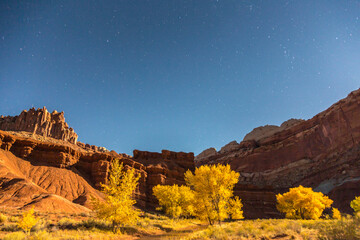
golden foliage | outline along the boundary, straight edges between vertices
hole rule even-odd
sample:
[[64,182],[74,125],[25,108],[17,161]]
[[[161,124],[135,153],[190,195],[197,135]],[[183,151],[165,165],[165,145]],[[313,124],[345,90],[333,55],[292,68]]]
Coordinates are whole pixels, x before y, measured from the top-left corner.
[[139,217],[140,211],[134,208],[133,206],[136,202],[133,198],[133,194],[137,187],[140,175],[135,173],[135,169],[129,169],[125,170],[122,163],[121,164],[117,158],[110,163],[110,173],[108,182],[106,184],[102,184],[102,191],[105,195],[105,201],[100,201],[93,198],[93,203],[94,209],[98,217],[101,219],[112,222],[114,228],[120,225],[130,224],[134,224]]
[[185,186],[171,185],[173,186],[163,185],[158,185],[153,188],[153,193],[158,200],[161,209],[165,210],[166,214],[172,217],[177,218],[181,216],[188,216],[192,215],[194,211],[193,207],[194,197],[194,193],[189,187]]
[[240,200],[238,196],[237,196],[234,198],[229,200],[229,205],[228,210],[229,208],[228,213],[230,214],[231,218],[232,219],[236,220],[241,219],[243,219],[243,213],[242,209],[243,205],[241,202],[241,198]]
[[33,214],[34,214],[34,208],[33,208],[28,211],[23,213],[23,217],[17,222],[18,227],[22,229],[28,234],[30,234],[31,229],[37,224],[38,220]]
[[[229,165],[223,165],[219,164],[217,165],[204,165],[196,169],[194,174],[190,171],[185,172],[185,178],[187,185],[191,187],[194,191],[195,196],[194,207],[194,215],[202,220],[207,220],[211,225],[216,221],[220,222],[229,216],[229,201],[233,194],[233,189],[239,178],[239,173],[232,171]],[[238,208],[240,205],[236,201]]]
[[355,198],[355,199],[351,201],[350,205],[352,209],[353,209],[355,213],[358,213],[360,210],[360,196],[356,197]]
[[332,218],[334,219],[341,220],[341,215],[340,211],[336,208],[332,208]]
[[333,201],[326,196],[319,192],[314,192],[311,188],[307,188],[300,185],[300,187],[290,188],[289,192],[283,194],[279,194],[276,196],[278,204],[277,205],[277,209],[281,212],[286,213],[286,218],[295,219],[319,219],[322,214],[323,210],[330,207]]

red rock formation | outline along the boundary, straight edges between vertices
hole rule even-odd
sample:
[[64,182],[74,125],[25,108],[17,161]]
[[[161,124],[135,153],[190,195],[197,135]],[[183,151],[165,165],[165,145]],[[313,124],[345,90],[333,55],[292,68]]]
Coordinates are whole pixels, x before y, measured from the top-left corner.
[[176,184],[181,185],[185,184],[184,175],[187,170],[193,171],[195,167],[194,164],[194,153],[175,152],[164,150],[160,153],[135,150],[134,149],[133,153],[135,161],[143,164],[146,168],[147,175],[146,184],[147,208],[151,208],[154,209],[158,203],[156,199],[153,195],[152,188],[158,184],[165,185],[171,185]]
[[306,121],[293,122],[287,125],[280,131],[262,136],[258,134],[253,138],[248,134],[246,141],[241,142],[238,147],[230,151],[197,158],[197,165],[219,163],[229,163],[233,169],[241,174],[238,185],[234,191],[243,199],[245,216],[253,218],[264,217],[275,217],[279,215],[275,207],[276,202],[275,193],[287,191],[291,187],[300,185],[309,186],[330,196],[335,201],[334,206],[345,212],[350,212],[348,205],[355,195],[359,195],[360,189],[357,184],[360,180],[360,89],[349,94],[347,98],[341,100],[323,112]]
[[25,110],[18,116],[11,117],[11,116],[6,117],[2,116],[0,118],[0,130],[9,131],[23,131],[47,137],[51,137],[57,139],[63,140],[72,143],[76,143],[78,136],[71,127],[70,129],[65,121],[64,112],[59,113],[56,111],[49,113],[45,107],[42,109],[36,109],[32,108],[27,111]]
[[[59,143],[52,141],[39,141],[28,137],[24,137],[0,130],[0,153],[0,186],[8,186],[0,189],[0,193],[3,190],[4,199],[0,198],[0,206],[11,206],[21,208],[27,204],[32,203],[38,210],[42,210],[40,202],[48,204],[55,199],[64,203],[64,211],[81,211],[85,209],[69,204],[67,200],[75,204],[79,204],[89,207],[90,195],[101,196],[95,189],[99,189],[102,183],[106,182],[110,168],[110,161],[116,158],[123,162],[125,168],[135,168],[140,177],[138,189],[135,194],[137,205],[142,208],[152,208],[156,207],[156,201],[152,194],[152,187],[158,184],[184,184],[184,174],[187,169],[194,169],[194,153],[177,153],[164,150],[159,154],[134,150],[135,159],[125,154],[119,154],[114,151],[99,152],[91,148],[85,149],[80,145]],[[21,188],[26,190],[17,197],[6,198]],[[48,196],[55,194],[64,199],[60,199]],[[20,185],[16,179],[22,179]],[[10,167],[15,163],[17,167]],[[27,184],[33,182],[35,185]]]

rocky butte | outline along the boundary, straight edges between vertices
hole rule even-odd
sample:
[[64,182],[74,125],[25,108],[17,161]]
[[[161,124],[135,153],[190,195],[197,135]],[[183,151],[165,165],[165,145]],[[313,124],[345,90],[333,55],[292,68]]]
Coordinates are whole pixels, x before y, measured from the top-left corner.
[[135,150],[134,157],[109,151],[102,147],[77,142],[77,134],[66,124],[63,113],[49,112],[44,108],[35,110],[23,111],[18,117],[0,117],[0,206],[13,208],[26,209],[34,206],[36,210],[47,211],[74,212],[83,212],[90,211],[90,197],[102,198],[102,194],[98,191],[101,182],[106,182],[109,171],[110,161],[116,158],[123,162],[126,168],[134,168],[141,175],[138,188],[135,194],[138,207],[150,209],[156,207],[156,201],[152,194],[152,187],[158,184],[184,184],[184,172],[189,169],[194,170],[194,153],[180,153],[164,150],[160,153],[146,152]]
[[295,187],[299,185],[307,186],[328,195],[334,202],[333,206],[338,208],[342,211],[348,213],[352,212],[349,205],[351,200],[360,195],[360,89],[349,94],[346,98],[341,100],[326,110],[306,121],[293,119],[284,123],[280,126],[267,126],[256,128],[239,143],[234,141],[226,145],[218,152],[213,148],[207,149],[195,157],[196,165],[223,163],[221,164],[230,164],[232,168],[241,174],[240,178],[234,193],[242,199],[244,206],[244,216],[250,218],[279,217],[280,215],[276,209],[276,194],[287,191],[291,187]]
[[68,142],[76,144],[78,136],[71,127],[70,129],[65,121],[64,112],[59,113],[56,111],[51,112],[50,114],[44,106],[43,109],[38,109],[32,108],[27,111],[26,110],[22,111],[20,115],[12,117],[10,116],[5,117],[0,115],[0,130],[9,131],[23,131],[28,132],[46,137],[51,137],[56,139],[60,139]]

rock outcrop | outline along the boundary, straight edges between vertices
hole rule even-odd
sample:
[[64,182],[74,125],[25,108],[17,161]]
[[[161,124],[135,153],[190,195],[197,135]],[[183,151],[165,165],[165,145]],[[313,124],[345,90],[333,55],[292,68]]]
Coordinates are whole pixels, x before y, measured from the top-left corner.
[[147,208],[154,209],[159,205],[156,199],[153,195],[152,188],[158,184],[163,185],[171,185],[175,184],[180,185],[185,185],[184,175],[187,170],[193,171],[195,169],[194,158],[194,153],[174,152],[163,149],[161,153],[133,150],[133,156],[134,160],[142,164],[146,167],[146,171],[147,175],[146,184]]
[[[114,151],[109,152],[99,148],[88,148],[60,141],[55,141],[48,139],[40,141],[19,132],[12,132],[0,131],[0,206],[24,209],[29,206],[34,206],[37,210],[78,212],[89,211],[91,196],[101,198],[102,194],[97,191],[100,187],[100,183],[106,183],[110,168],[110,161],[116,158],[120,160],[126,168],[134,168],[140,176],[139,185],[135,195],[138,208],[155,208],[157,203],[152,194],[152,187],[158,184],[184,184],[184,174],[187,169],[194,170],[194,153],[180,153],[164,150],[160,153],[143,152],[138,150],[134,151],[135,158],[125,154],[119,154]],[[58,208],[54,209],[55,204],[59,204]]]
[[68,125],[65,121],[64,112],[59,113],[56,111],[51,112],[50,114],[44,106],[42,109],[38,109],[32,108],[27,111],[26,110],[22,111],[20,115],[12,117],[10,116],[5,117],[3,116],[0,117],[0,130],[9,131],[23,131],[47,137],[58,139],[72,143],[76,143],[78,136],[71,127],[70,129]]
[[258,127],[254,129],[244,137],[243,141],[246,141],[253,140],[257,141],[261,139],[275,134],[288,128],[292,127],[292,126],[304,121],[305,120],[299,119],[291,119],[284,122],[279,126],[273,125],[267,125],[259,127]]
[[333,206],[344,212],[350,213],[349,203],[360,191],[360,89],[349,94],[347,98],[341,100],[325,111],[320,113],[309,120],[303,121],[292,120],[283,124],[279,127],[266,127],[258,128],[246,136],[236,149],[221,153],[211,154],[207,157],[203,157],[196,162],[196,165],[221,163],[230,164],[233,169],[240,173],[240,179],[234,191],[243,200],[245,217],[253,218],[272,217],[280,216],[276,208],[276,194],[287,191],[291,187],[301,185],[308,186],[329,195],[334,201]]

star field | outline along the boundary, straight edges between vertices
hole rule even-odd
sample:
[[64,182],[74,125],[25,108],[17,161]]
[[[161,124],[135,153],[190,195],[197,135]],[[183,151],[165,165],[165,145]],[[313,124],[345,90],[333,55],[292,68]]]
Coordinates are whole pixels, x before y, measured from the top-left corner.
[[0,115],[17,115],[24,109],[46,107],[50,110],[64,111],[67,122],[78,133],[80,141],[131,154],[133,149],[156,151],[164,149],[199,153],[210,146],[218,148],[233,140],[241,141],[244,135],[256,127],[267,124],[279,124],[290,118],[310,118],[359,87],[360,79],[360,3],[356,1],[308,1],[185,1],[169,0],[165,1],[66,1],[0,1],[0,12]]

